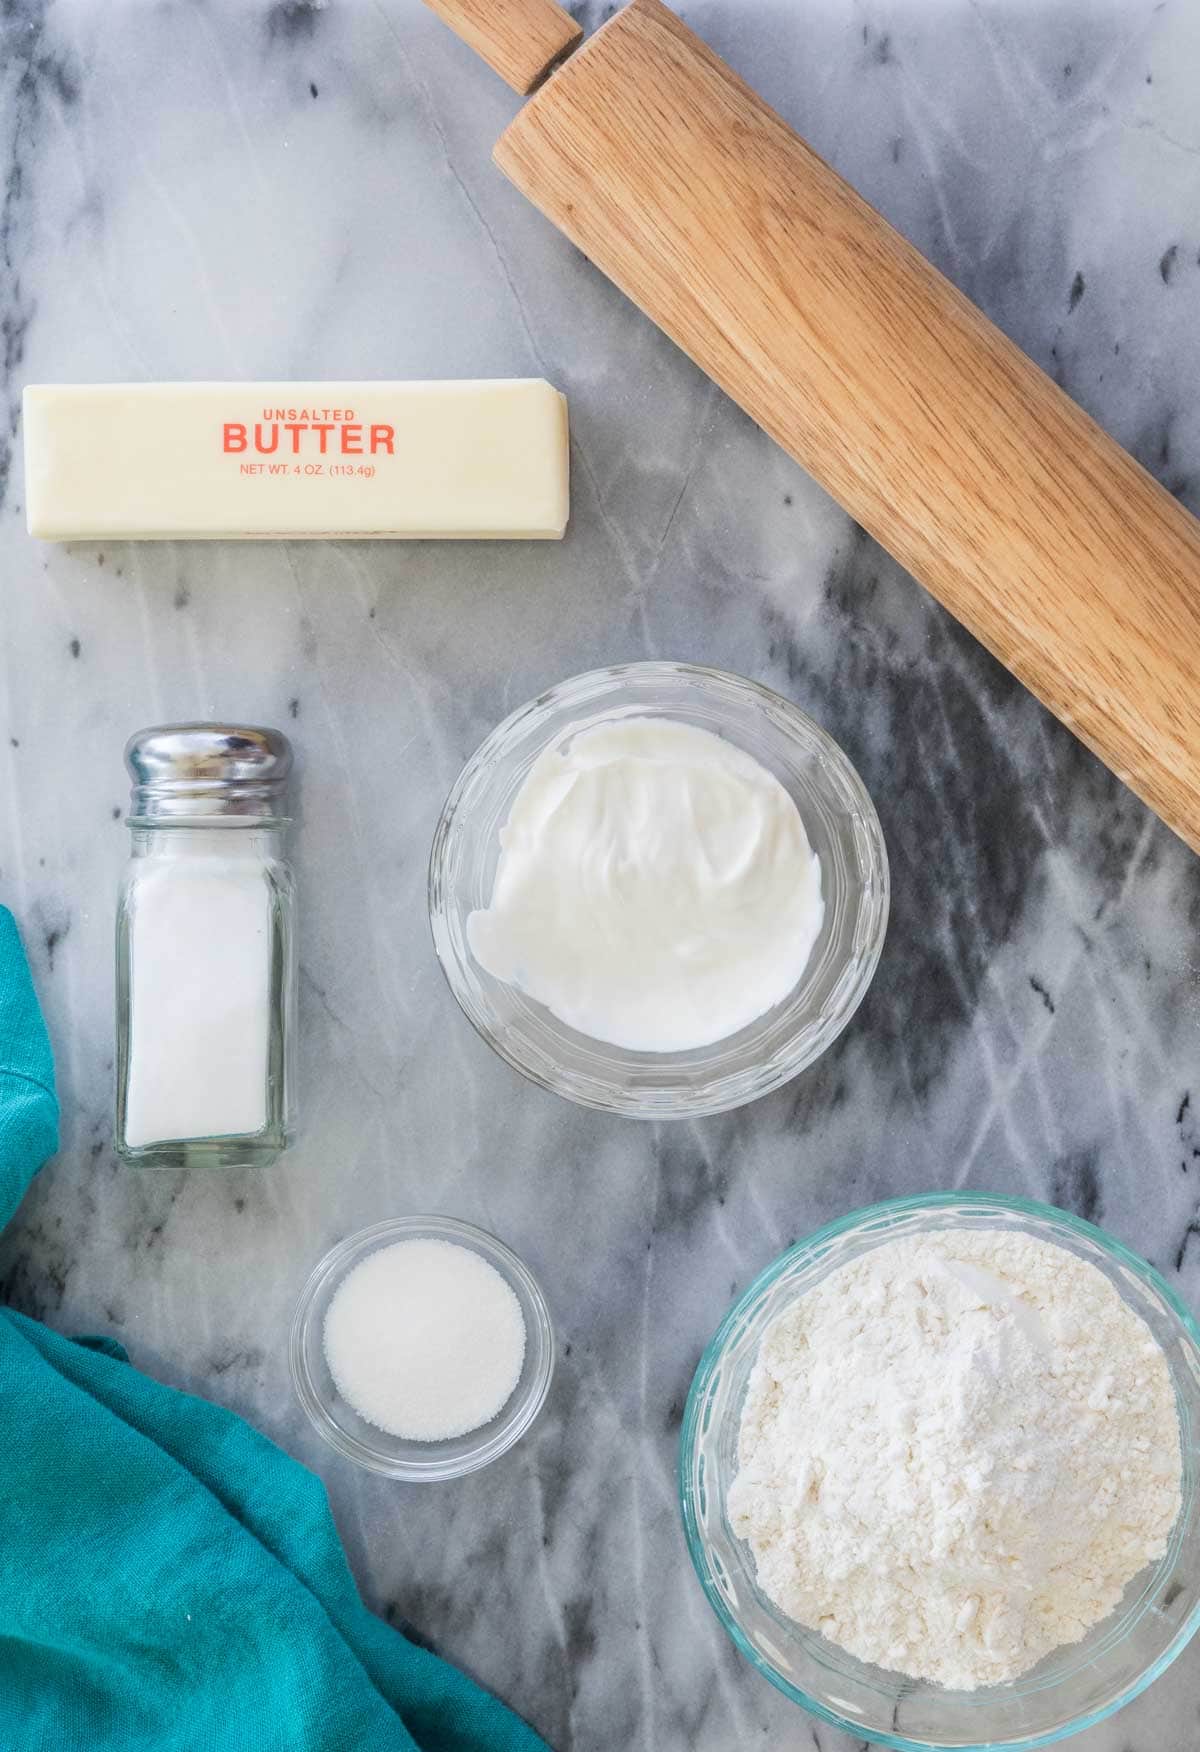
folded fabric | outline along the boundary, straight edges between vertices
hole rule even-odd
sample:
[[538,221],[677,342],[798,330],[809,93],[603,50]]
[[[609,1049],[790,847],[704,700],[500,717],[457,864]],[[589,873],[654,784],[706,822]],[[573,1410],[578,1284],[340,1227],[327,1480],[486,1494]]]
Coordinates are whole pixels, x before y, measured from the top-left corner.
[[[111,1339],[70,1340],[11,1310],[0,1309],[0,1747],[29,1752],[352,1752],[545,1752],[534,1732],[445,1662],[411,1643],[365,1609],[353,1584],[320,1481],[236,1416],[140,1376]],[[7,1223],[37,1168],[56,1147],[57,1110],[50,1048],[12,917],[0,907],[0,1224]]]

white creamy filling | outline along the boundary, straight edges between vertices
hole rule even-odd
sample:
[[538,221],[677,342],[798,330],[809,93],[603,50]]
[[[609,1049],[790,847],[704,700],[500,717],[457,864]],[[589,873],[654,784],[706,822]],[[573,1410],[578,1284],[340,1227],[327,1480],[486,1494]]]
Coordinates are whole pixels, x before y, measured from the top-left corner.
[[501,852],[489,907],[468,918],[468,941],[478,963],[494,977],[516,986],[582,1034],[630,1050],[674,1053],[723,1041],[790,995],[809,961],[824,918],[820,866],[792,797],[765,766],[713,733],[665,718],[631,718],[587,727],[548,747],[532,766],[500,834]]

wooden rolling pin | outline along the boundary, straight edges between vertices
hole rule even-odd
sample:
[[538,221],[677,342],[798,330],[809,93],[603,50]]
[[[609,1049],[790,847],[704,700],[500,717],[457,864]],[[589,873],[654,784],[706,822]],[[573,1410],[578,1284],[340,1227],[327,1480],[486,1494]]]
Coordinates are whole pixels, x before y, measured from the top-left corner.
[[517,90],[539,89],[498,141],[494,156],[502,171],[1168,824],[1200,852],[1200,525],[815,153],[659,0],[634,0],[573,53],[575,23],[548,0],[431,0]]

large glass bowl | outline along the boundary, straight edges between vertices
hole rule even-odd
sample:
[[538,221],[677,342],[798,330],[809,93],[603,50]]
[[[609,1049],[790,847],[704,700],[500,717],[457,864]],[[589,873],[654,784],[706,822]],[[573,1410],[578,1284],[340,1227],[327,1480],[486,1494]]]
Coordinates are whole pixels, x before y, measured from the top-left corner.
[[[857,773],[839,747],[795,705],[749,680],[714,670],[667,662],[646,662],[596,671],[564,682],[512,714],[486,740],[467,764],[451,792],[435,834],[430,862],[429,907],[435,947],[453,993],[473,1026],[506,1061],[536,1083],[587,1106],[642,1118],[698,1117],[736,1107],[782,1085],[815,1060],[842,1031],[863,998],[879,959],[888,915],[888,862],[877,813]],[[667,717],[719,734],[760,760],[792,794],[821,867],[825,920],[803,976],[787,999],[738,1033],[707,1047],[673,1053],[632,1052],[585,1036],[563,1023],[537,1002],[482,970],[468,949],[467,917],[490,902],[499,849],[499,833],[529,769],[546,747],[587,726],[633,717]]]
[[[816,1715],[862,1739],[907,1751],[956,1748],[982,1752],[1049,1745],[1103,1719],[1141,1692],[1181,1652],[1200,1624],[1200,1327],[1152,1267],[1095,1227],[1047,1205],[981,1194],[955,1194],[896,1200],[859,1211],[799,1242],[757,1278],[728,1315],[701,1359],[687,1402],[681,1440],[679,1485],[689,1552],[708,1599],[740,1651],[780,1690]],[[1098,1267],[1151,1329],[1165,1353],[1176,1391],[1183,1455],[1183,1502],[1167,1553],[1130,1583],[1120,1607],[1081,1642],[1056,1651],[1019,1680],[970,1692],[947,1690],[864,1663],[781,1613],[756,1586],[753,1553],[730,1529],[725,1500],[736,1470],[739,1423],[748,1380],[764,1332],[783,1309],[830,1272],[888,1240],[947,1229],[1014,1229],[1062,1246]]]

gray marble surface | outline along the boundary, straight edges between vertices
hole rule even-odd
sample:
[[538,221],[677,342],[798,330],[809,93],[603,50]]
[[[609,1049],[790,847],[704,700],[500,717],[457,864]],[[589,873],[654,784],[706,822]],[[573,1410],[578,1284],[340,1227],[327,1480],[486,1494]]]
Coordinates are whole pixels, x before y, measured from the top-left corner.
[[[11,2],[0,20],[0,894],[23,924],[57,1052],[65,1116],[62,1153],[31,1192],[0,1256],[6,1298],[62,1329],[114,1331],[144,1370],[232,1406],[323,1474],[366,1599],[502,1692],[559,1748],[722,1752],[752,1745],[849,1747],[787,1703],[735,1656],[693,1582],[676,1514],[673,1469],[680,1408],[699,1352],[735,1293],[793,1237],[850,1208],[887,1195],[959,1185],[1036,1195],[1088,1215],[1146,1254],[1200,1304],[1199,864],[563,241],[491,168],[489,149],[517,103],[415,0]],[[479,1042],[455,1009],[431,951],[423,901],[427,849],[442,799],[466,755],[505,712],[548,683],[599,662],[647,655],[698,659],[753,674],[803,704],[842,741],[875,793],[892,854],[894,916],[878,979],[855,1023],[823,1063],[773,1099],[706,1124],[651,1126],[599,1119],[522,1083]],[[1200,7],[1172,0],[692,0],[689,21],[1194,511],[1200,504]],[[338,544],[39,546],[25,536],[18,393],[33,380],[504,375],[543,372],[570,394],[574,441],[572,530],[560,545]],[[301,1143],[277,1170],[255,1178],[143,1177],[120,1170],[111,1149],[113,895],[126,850],[122,743],[144,722],[210,715],[278,722],[294,737],[301,766],[295,856],[303,892]],[[435,1208],[484,1223],[529,1259],[551,1298],[564,1351],[549,1409],[531,1438],[483,1476],[439,1488],[402,1488],[358,1473],[323,1449],[292,1400],[284,1336],[301,1281],[330,1243],[376,1218]],[[1142,1700],[1076,1743],[1087,1752],[1193,1752],[1199,1734],[1200,1642]]]

